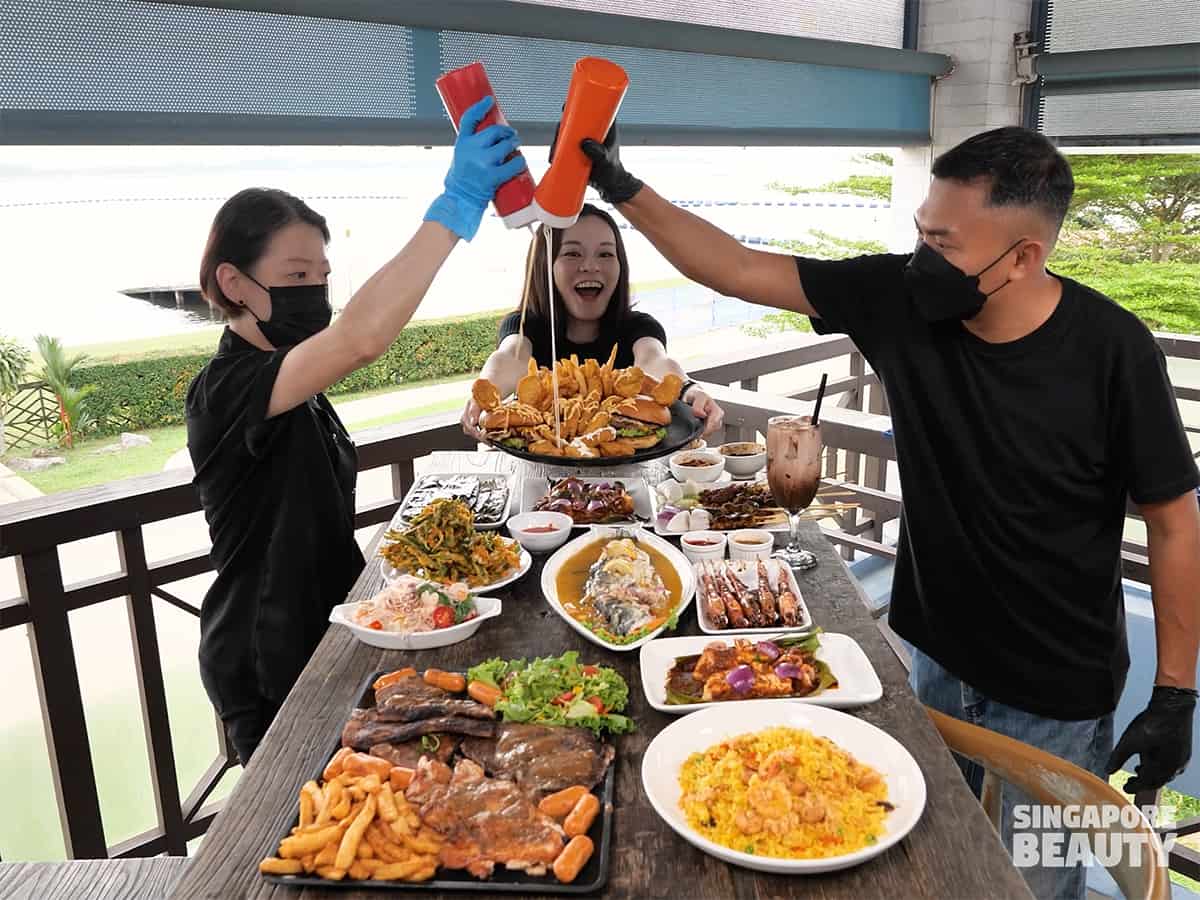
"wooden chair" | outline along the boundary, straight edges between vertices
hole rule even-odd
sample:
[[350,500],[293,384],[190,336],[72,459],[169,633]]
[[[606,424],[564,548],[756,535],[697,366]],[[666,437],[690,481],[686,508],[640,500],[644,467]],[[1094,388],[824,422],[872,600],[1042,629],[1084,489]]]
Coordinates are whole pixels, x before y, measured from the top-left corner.
[[[979,763],[986,771],[981,802],[998,833],[1001,807],[1000,782],[1006,781],[1023,791],[1036,802],[1049,805],[1131,806],[1123,794],[1090,772],[1046,752],[1011,738],[951,717],[927,707],[926,711],[950,750]],[[1126,854],[1108,871],[1129,900],[1168,900],[1170,893],[1167,867],[1162,863],[1161,842],[1153,829],[1139,813],[1139,826],[1132,832],[1126,831],[1119,820],[1111,825],[1084,829],[1092,837],[1099,833],[1118,834],[1138,833],[1145,835],[1138,866],[1134,867]]]

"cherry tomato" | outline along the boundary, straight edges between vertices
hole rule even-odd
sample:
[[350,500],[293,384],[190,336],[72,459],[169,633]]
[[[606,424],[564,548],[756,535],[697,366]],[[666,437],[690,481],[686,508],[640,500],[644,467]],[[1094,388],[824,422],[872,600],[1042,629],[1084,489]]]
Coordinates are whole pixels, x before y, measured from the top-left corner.
[[383,627],[381,622],[379,620],[375,620],[370,623],[368,627],[374,630],[382,630]]
[[448,606],[437,606],[433,612],[433,619],[434,627],[438,629],[450,627],[455,624],[455,618],[453,609]]
[[606,713],[606,708],[600,698],[596,696],[587,697],[587,701],[596,708],[598,714],[603,715]]
[[553,703],[564,705],[568,704],[574,700],[574,690],[568,690],[554,699]]
[[585,676],[593,676],[599,673],[599,668],[594,665],[586,665],[582,667],[582,671]]

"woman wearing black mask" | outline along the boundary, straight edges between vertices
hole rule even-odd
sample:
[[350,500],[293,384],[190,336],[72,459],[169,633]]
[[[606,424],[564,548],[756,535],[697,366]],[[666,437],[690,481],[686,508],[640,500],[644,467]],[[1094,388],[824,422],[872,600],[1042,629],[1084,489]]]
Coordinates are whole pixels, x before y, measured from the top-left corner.
[[406,324],[459,238],[471,240],[496,189],[525,166],[520,157],[505,162],[518,145],[512,128],[497,125],[474,133],[491,102],[487,99],[466,112],[445,187],[408,244],[361,287],[333,324],[327,284],[330,267],[324,250],[330,235],[324,218],[294,196],[278,190],[248,189],[227,201],[214,220],[201,265],[200,284],[206,298],[230,317],[216,354],[190,385],[186,405],[189,449],[195,469],[195,482],[209,525],[216,579],[202,602],[200,664],[203,683],[243,764],[248,760],[324,632],[330,608],[341,602],[365,563],[353,531],[357,455],[349,436],[322,390],[383,354]]

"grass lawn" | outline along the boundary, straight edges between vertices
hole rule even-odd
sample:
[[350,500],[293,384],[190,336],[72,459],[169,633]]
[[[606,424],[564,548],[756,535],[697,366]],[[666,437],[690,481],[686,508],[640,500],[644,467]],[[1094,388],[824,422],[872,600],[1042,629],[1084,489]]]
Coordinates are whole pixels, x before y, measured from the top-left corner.
[[117,435],[84,442],[72,450],[62,450],[57,453],[67,459],[66,464],[49,468],[40,472],[17,473],[44,494],[55,493],[159,471],[171,455],[186,445],[186,430],[185,425],[139,432],[151,438],[152,444],[109,454],[95,452],[98,448],[120,442]]
[[[110,436],[80,443],[75,449],[56,451],[68,462],[39,472],[17,473],[44,494],[58,493],[101,484],[129,477],[159,472],[170,457],[186,446],[186,427],[181,425],[137,432],[151,438],[152,444],[110,454],[96,453],[99,448],[119,442],[119,436]],[[395,412],[367,419],[359,419],[343,414],[348,430],[354,432],[461,408],[465,400],[459,396],[418,406],[399,409]],[[397,406],[403,405],[403,396],[408,388],[459,381],[462,377],[439,379],[406,385],[404,389],[384,389],[334,397],[337,407],[352,401],[387,394],[396,394]],[[27,456],[30,448],[23,448],[12,456]]]

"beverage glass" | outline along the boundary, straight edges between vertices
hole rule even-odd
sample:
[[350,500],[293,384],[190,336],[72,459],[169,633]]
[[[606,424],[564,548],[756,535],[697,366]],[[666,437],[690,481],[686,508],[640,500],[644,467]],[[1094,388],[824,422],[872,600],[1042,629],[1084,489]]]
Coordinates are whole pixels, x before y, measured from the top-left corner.
[[801,547],[799,537],[801,515],[814,499],[819,487],[822,444],[819,425],[814,426],[809,416],[779,416],[769,419],[767,433],[767,468],[768,482],[774,501],[789,514],[790,538],[786,549],[777,552],[776,556],[794,568],[805,569],[815,566],[817,561],[813,553]]

